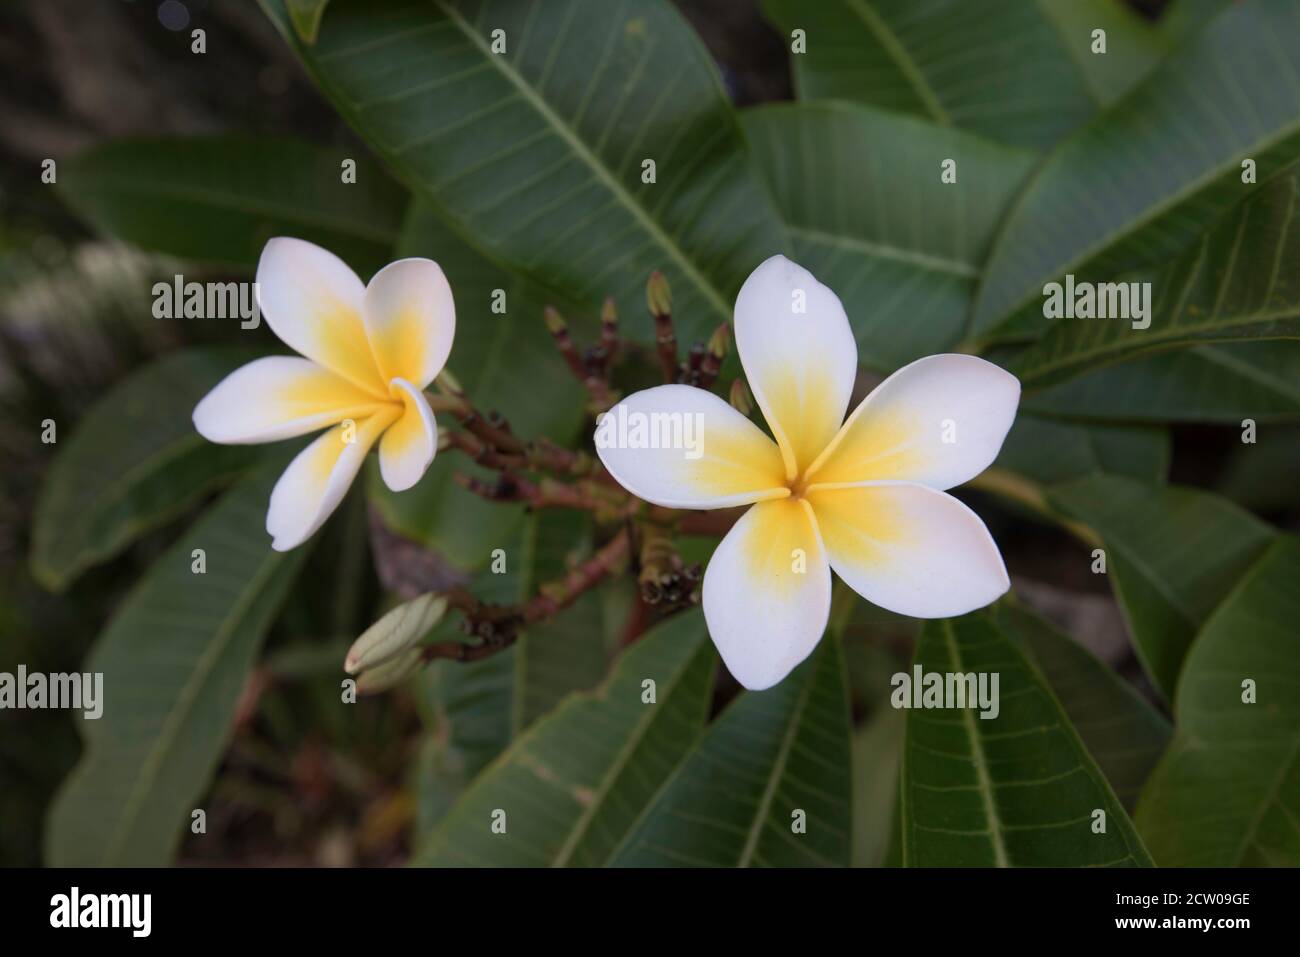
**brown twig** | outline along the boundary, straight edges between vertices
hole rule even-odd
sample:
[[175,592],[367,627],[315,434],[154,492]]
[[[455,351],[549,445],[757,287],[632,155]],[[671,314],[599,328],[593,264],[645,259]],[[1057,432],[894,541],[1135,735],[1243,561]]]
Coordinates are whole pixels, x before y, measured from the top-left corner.
[[466,632],[479,638],[478,645],[449,640],[428,645],[422,649],[422,659],[450,658],[462,661],[479,660],[506,648],[517,640],[520,630],[530,624],[553,616],[570,605],[579,597],[619,569],[628,556],[631,535],[625,527],[590,557],[574,566],[561,578],[541,586],[535,596],[520,604],[502,605],[483,602],[461,586],[447,592],[448,604],[463,613]]

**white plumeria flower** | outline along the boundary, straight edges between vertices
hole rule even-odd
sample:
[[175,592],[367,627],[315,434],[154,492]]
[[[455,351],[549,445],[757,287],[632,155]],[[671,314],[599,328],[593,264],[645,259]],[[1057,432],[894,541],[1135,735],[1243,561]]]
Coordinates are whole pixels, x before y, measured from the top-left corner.
[[259,308],[277,337],[303,357],[276,356],[258,359],[231,373],[200,401],[192,415],[196,430],[210,441],[226,444],[251,444],[286,439],[332,426],[294,458],[272,491],[266,526],[276,550],[294,549],[319,529],[344,497],[370,449],[378,442],[381,476],[390,489],[398,492],[416,485],[433,459],[437,448],[437,427],[423,391],[441,371],[451,350],[455,326],[453,295],[441,268],[430,259],[410,258],[388,264],[365,285],[341,259],[316,245],[293,238],[273,238],[263,249],[256,275]]
[[704,441],[691,449],[652,447],[635,439],[613,444],[597,432],[598,455],[615,480],[643,500],[671,508],[716,509],[752,505],[722,540],[708,565],[703,584],[703,607],[711,636],[730,672],[753,691],[774,686],[810,655],[823,633],[831,610],[831,568],[857,593],[878,606],[912,617],[937,618],[960,615],[989,604],[1008,590],[1009,581],[1000,553],[984,524],[966,505],[942,491],[972,479],[993,462],[1015,416],[1021,387],[1014,376],[978,357],[954,354],[929,356],[901,368],[878,386],[845,420],[857,368],[856,343],[839,298],[809,272],[781,255],[764,261],[744,283],[735,305],[735,340],[748,383],[776,442],[720,397],[687,385],[663,385],[630,395],[610,412],[628,422],[665,423],[664,413],[691,417]]

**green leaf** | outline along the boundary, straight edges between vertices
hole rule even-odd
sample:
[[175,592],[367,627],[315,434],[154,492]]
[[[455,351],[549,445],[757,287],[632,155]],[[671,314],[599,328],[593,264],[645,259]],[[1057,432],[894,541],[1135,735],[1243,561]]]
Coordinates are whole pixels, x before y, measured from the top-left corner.
[[1179,486],[1160,486],[1111,475],[1095,475],[1050,488],[1047,501],[1061,512],[1088,525],[1099,534],[1106,548],[1107,574],[1125,617],[1137,656],[1159,691],[1171,700],[1184,659],[1198,628],[1273,538],[1274,530],[1227,500],[1213,494]]
[[1026,320],[1041,326],[1041,295],[1044,284],[1072,272],[1079,280],[1110,280],[1121,273],[1162,262],[1191,245],[1216,218],[1259,187],[1241,183],[1241,160],[1255,159],[1261,183],[1295,157],[1300,141],[1300,114],[1295,109],[1296,90],[1300,89],[1300,13],[1292,4],[1234,4],[1151,72],[1135,90],[1062,144],[1048,158],[1016,206],[994,246],[974,308],[972,330],[986,335],[1028,302]]
[[328,0],[286,0],[289,16],[298,35],[303,42],[309,46],[315,43],[322,17]]
[[791,56],[799,99],[848,99],[920,116],[940,125],[962,128],[1015,145],[1037,148],[1048,146],[1090,116],[1095,108],[1094,96],[1076,58],[1076,50],[1041,3],[984,3],[959,0],[922,4],[909,0],[820,0],[815,4],[796,0],[765,0],[764,9],[788,37],[794,28],[806,30],[808,52]]
[[[61,163],[58,190],[75,211],[101,231],[143,247],[188,259],[240,267],[254,267],[267,240],[278,235],[289,235],[315,242],[337,254],[366,277],[390,260],[407,196],[372,160],[349,149],[320,147],[293,139],[242,135],[190,138],[121,140],[98,146]],[[343,183],[343,160],[356,159],[356,183]]]
[[[1154,28],[1125,0],[1038,0],[1025,6],[1038,7],[1054,26],[1094,100],[1104,107],[1119,100],[1150,72],[1174,44],[1171,36]],[[1105,53],[1093,53],[1095,29],[1105,30]],[[991,0],[988,5],[997,9],[998,0]]]
[[1015,358],[1010,367],[1027,389],[1039,388],[1133,356],[1203,342],[1222,340],[1300,338],[1300,283],[1295,266],[1300,262],[1300,227],[1294,217],[1300,171],[1293,170],[1270,181],[1202,237],[1200,241],[1156,273],[1125,277],[1124,281],[1150,281],[1149,328],[1134,328],[1133,322],[1121,318],[1059,319],[1044,338]]
[[62,588],[86,568],[113,555],[142,534],[170,520],[213,489],[235,477],[258,459],[262,451],[246,446],[222,446],[209,443],[195,431],[190,416],[197,402],[224,376],[256,355],[243,350],[195,349],[160,358],[115,386],[84,416],[66,444],[60,444],[37,501],[33,523],[31,566],[38,579],[49,588]]
[[[658,784],[682,758],[703,727],[709,703],[716,660],[699,611],[671,618],[648,633],[623,656],[610,680],[596,692],[573,694],[551,715],[535,725],[478,778],[435,831],[416,863],[427,865],[550,866],[594,866],[603,864],[654,794]],[[504,835],[492,832],[493,814],[498,808],[506,812]],[[655,702],[645,702],[645,681],[654,681]]]
[[1022,408],[1061,416],[1128,421],[1240,422],[1246,417],[1260,422],[1300,418],[1300,342],[1270,340],[1217,343],[1144,358],[1097,370],[1029,395],[1022,401]]
[[[264,527],[267,503],[282,461],[243,480],[197,521],[146,573],[99,637],[83,670],[103,673],[103,716],[82,725],[86,751],[55,799],[47,826],[47,860],[54,866],[162,866],[170,862],[195,804],[203,793],[226,745],[238,701],[263,639],[307,551],[272,552]],[[194,574],[192,549],[205,550],[206,573]]]
[[1005,632],[1019,638],[1027,657],[1035,664],[1122,804],[1130,810],[1135,806],[1140,790],[1168,743],[1172,733],[1170,722],[1091,652],[1040,617],[1015,604],[1003,604],[996,609],[998,624]]
[[[570,305],[513,272],[496,265],[453,231],[428,204],[413,203],[397,247],[397,257],[422,256],[439,262],[455,294],[458,329],[448,365],[481,409],[501,411],[518,434],[528,438],[543,435],[563,444],[576,438],[587,394],[566,368],[541,317],[548,303],[565,309]],[[494,547],[502,545],[523,518],[523,508],[486,501],[454,483],[454,472],[479,474],[462,455],[445,453],[437,457],[421,483],[405,493],[392,493],[381,481],[377,470],[370,471],[369,493],[391,528],[440,552],[456,566],[469,570],[480,569]],[[494,303],[500,301],[499,290],[504,294],[505,313],[493,311]],[[575,322],[575,336],[584,327]],[[567,313],[580,320],[581,312]]]
[[[612,860],[616,866],[848,866],[851,846],[851,735],[847,680],[839,641],[827,637],[813,656],[775,687],[762,692],[744,692],[708,730],[702,740],[672,774]],[[801,813],[806,832],[795,832]]]
[[1162,480],[1167,472],[1170,453],[1168,433],[1160,429],[1134,425],[1112,425],[1059,421],[1023,412],[1017,416],[996,461],[996,465],[1027,477],[1044,486],[1095,473],[1109,473],[1156,481]]
[[[741,118],[760,168],[772,188],[793,240],[794,258],[834,289],[844,302],[858,342],[860,361],[886,373],[913,359],[941,351],[960,339],[979,272],[1003,212],[1034,161],[1033,154],[909,117],[848,103],[774,104],[744,111]],[[960,157],[959,182],[971,188],[960,189],[940,181],[940,165],[949,157]]]
[[[1138,826],[1160,865],[1173,867],[1300,866],[1300,699],[1295,690],[1300,687],[1300,595],[1300,539],[1281,535],[1206,623],[1188,656],[1179,684],[1175,712],[1178,730],[1175,739],[1142,794],[1137,814]],[[1253,681],[1257,698],[1245,704],[1245,680]]]
[[[741,282],[760,261],[785,248],[786,237],[769,197],[748,161],[742,136],[709,54],[667,0],[625,0],[597,4],[574,1],[542,3],[369,0],[365,3],[334,0],[315,47],[297,52],[341,114],[415,191],[432,201],[501,259],[523,267],[533,278],[588,303],[613,294],[626,315],[643,314],[645,281],[652,269],[662,269],[673,286],[678,335],[691,342],[730,318],[732,299]],[[263,6],[288,38],[283,0],[263,0]],[[645,322],[626,331],[648,343],[652,326]],[[642,181],[647,158],[655,162],[654,183]],[[493,53],[493,31],[506,46]]]
[[[914,668],[941,676],[986,673],[999,676],[997,717],[985,720],[976,707],[940,710],[912,708],[908,711],[902,777],[903,862],[907,866],[1147,866],[1151,862],[1127,814],[1047,685],[1013,640],[984,615],[927,622],[917,647]],[[1095,811],[1105,811],[1105,833],[1094,833]]]

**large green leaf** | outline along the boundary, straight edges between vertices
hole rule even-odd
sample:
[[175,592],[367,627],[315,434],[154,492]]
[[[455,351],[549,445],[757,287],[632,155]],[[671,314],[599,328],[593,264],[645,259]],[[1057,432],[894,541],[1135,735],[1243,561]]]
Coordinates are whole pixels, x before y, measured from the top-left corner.
[[[264,528],[267,504],[280,462],[244,479],[209,510],[151,567],[99,637],[84,670],[103,673],[103,716],[82,726],[87,749],[51,807],[46,840],[48,862],[55,866],[160,866],[168,863],[226,745],[238,699],[266,632],[307,551],[272,552]],[[193,549],[205,550],[206,574],[192,572]]]
[[1170,454],[1168,433],[1160,429],[1137,425],[1115,425],[1061,421],[1022,412],[1018,415],[999,453],[996,464],[1045,486],[1094,473],[1109,473],[1156,481],[1163,480],[1167,472]]
[[994,246],[974,309],[973,331],[985,335],[1027,303],[1026,319],[1040,328],[1042,285],[1074,272],[1079,280],[1112,280],[1121,273],[1163,261],[1192,244],[1217,217],[1258,188],[1242,182],[1241,160],[1255,159],[1261,183],[1295,157],[1300,141],[1300,113],[1295,108],[1296,91],[1300,88],[1300,9],[1289,3],[1234,4],[1156,68],[1132,92],[1054,150],[1020,200]]
[[963,128],[1006,142],[1029,147],[1045,147],[1086,119],[1095,109],[1095,97],[1074,57],[1075,50],[1040,3],[977,2],[970,0],[822,0],[812,3],[790,0],[765,0],[764,9],[788,37],[794,28],[806,31],[808,52],[792,56],[796,86],[801,99],[848,99],[919,115],[935,123]]
[[[330,3],[314,47],[304,48],[288,29],[283,0],[263,0],[263,7],[291,41],[334,105],[413,189],[434,202],[497,256],[521,266],[542,282],[592,303],[611,293],[628,314],[643,307],[648,272],[662,268],[673,285],[680,335],[694,340],[729,318],[733,293],[758,262],[785,248],[786,239],[778,215],[748,160],[741,135],[711,58],[667,0],[612,0],[603,4],[561,0],[541,4],[391,0]],[[643,183],[643,160],[655,161],[655,182]],[[628,331],[649,342],[649,324]],[[493,52],[494,35],[505,51]]]
[[1167,745],[1172,733],[1170,723],[1129,685],[1079,643],[1027,609],[1015,604],[1006,604],[997,608],[997,621],[1004,631],[1021,639],[1028,658],[1035,664],[1124,807],[1131,810],[1136,804],[1140,790]]
[[1172,699],[1181,666],[1198,628],[1272,539],[1274,530],[1224,498],[1195,489],[1151,484],[1111,475],[1094,475],[1050,488],[1047,499],[1054,508],[1096,530],[1104,544],[1107,558],[1107,573],[1126,620],[1135,651],[1152,681],[1167,699]]
[[[848,103],[777,104],[746,110],[741,117],[759,165],[774,192],[791,234],[795,258],[836,291],[844,302],[858,341],[860,360],[886,373],[915,358],[944,350],[960,338],[981,265],[1004,210],[1033,163],[1033,154],[913,118]],[[941,182],[941,163],[957,157],[957,184]]]
[[[566,369],[541,316],[548,303],[563,307],[577,321],[583,316],[536,284],[492,263],[446,224],[428,204],[413,203],[395,255],[429,257],[440,263],[455,293],[458,329],[448,365],[481,409],[501,411],[518,434],[527,438],[543,435],[565,444],[576,436],[587,394]],[[458,452],[440,454],[420,484],[405,493],[391,493],[372,469],[369,486],[371,496],[392,528],[437,550],[458,567],[475,570],[485,562],[492,548],[502,544],[523,517],[522,508],[487,501],[453,483],[456,471],[476,474],[476,469]],[[504,295],[504,313],[492,311],[500,290]]]
[[1025,396],[1021,408],[1062,416],[1127,421],[1206,421],[1239,423],[1247,417],[1258,421],[1300,418],[1300,342],[1267,340],[1205,345],[1139,359],[1096,371]]
[[708,730],[699,744],[669,778],[612,860],[618,866],[847,866],[851,851],[851,754],[848,688],[839,641],[826,637],[813,657],[775,687],[762,692],[744,692]]
[[[1136,822],[1156,859],[1162,866],[1300,866],[1300,639],[1300,540],[1281,535],[1209,620],[1195,641],[1179,682],[1175,714],[1179,731],[1141,796]],[[1256,699],[1246,704],[1244,682],[1254,683]]]
[[1155,273],[1123,277],[1122,281],[1150,281],[1150,328],[1136,328],[1125,318],[1058,319],[1044,338],[1016,358],[1010,367],[1031,390],[1137,355],[1211,340],[1300,338],[1300,229],[1294,216],[1300,171],[1293,170],[1275,178],[1226,216],[1196,244]]
[[[986,720],[976,707],[908,710],[902,776],[903,863],[907,866],[1145,866],[1151,862],[1124,809],[1045,682],[1014,641],[983,614],[929,622],[923,630],[913,665],[925,673],[998,675],[998,716]],[[1105,833],[1095,832],[1098,810],[1105,812]]]
[[[577,693],[523,736],[477,779],[432,835],[416,863],[512,866],[591,866],[603,864],[698,735],[706,717],[716,660],[699,611],[678,616],[653,629],[625,654],[607,683],[594,693]],[[499,809],[506,814],[506,833],[493,833],[492,814]],[[654,702],[645,701],[645,681],[654,681]]]
[[[389,261],[406,201],[405,192],[367,156],[348,149],[327,148],[285,138],[226,134],[220,137],[120,140],[96,147],[62,163],[57,188],[72,207],[102,231],[147,248],[194,260],[244,267],[254,266],[267,239],[277,235],[290,235],[317,243],[334,252],[366,276]],[[356,160],[356,182],[343,183],[343,160]]]
[[195,405],[221,378],[255,355],[241,350],[196,349],[167,356],[141,369],[109,391],[83,418],[65,445],[55,445],[57,452],[38,498],[33,523],[32,568],[45,586],[60,589],[85,568],[111,556],[141,534],[169,520],[205,494],[247,468],[261,453],[256,447],[212,445],[195,432],[190,416]]

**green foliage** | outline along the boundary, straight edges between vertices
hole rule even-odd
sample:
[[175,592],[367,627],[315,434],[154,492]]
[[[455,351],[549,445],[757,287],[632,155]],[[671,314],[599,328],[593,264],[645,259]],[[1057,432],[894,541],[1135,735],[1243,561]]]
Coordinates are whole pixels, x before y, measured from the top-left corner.
[[247,469],[260,456],[260,449],[243,446],[218,446],[207,442],[194,431],[190,416],[195,405],[219,380],[255,354],[232,350],[191,350],[162,359],[130,377],[110,391],[86,414],[53,463],[41,491],[33,523],[32,567],[46,587],[63,587],[87,566],[111,557],[138,536],[177,515],[203,495]]
[[1300,540],[1280,535],[1201,629],[1180,677],[1175,709],[1177,736],[1143,791],[1136,820],[1158,863],[1164,866],[1300,866],[1300,831],[1297,827],[1296,795],[1300,788],[1300,702],[1294,692],[1300,680],[1300,651],[1296,623],[1300,618]]
[[[332,250],[365,277],[390,260],[405,204],[404,192],[370,158],[285,138],[230,135],[210,138],[123,140],[96,147],[62,164],[58,189],[73,209],[100,230],[145,248],[193,260],[246,268],[255,266],[266,240],[284,234],[308,240]],[[343,160],[356,160],[356,182],[343,182]]]
[[[913,663],[925,673],[948,674],[988,673],[1000,675],[1000,712],[990,721],[971,707],[943,710],[914,709],[908,712],[902,790],[903,863],[908,866],[1148,866],[1152,863],[1122,805],[1042,676],[1016,644],[990,617],[976,614],[926,624]],[[1098,832],[1098,812],[1104,812],[1104,832]]]
[[[1300,146],[1300,121],[1293,92],[1300,80],[1300,11],[1288,3],[1233,5],[1161,63],[1128,95],[1062,143],[1046,160],[1014,206],[988,260],[972,318],[972,330],[987,335],[1032,299],[1026,318],[1036,324],[1043,284],[1073,273],[1080,280],[1113,280],[1120,274],[1161,262],[1195,244],[1205,229],[1232,206],[1261,189],[1242,182],[1242,159],[1255,160],[1260,184],[1294,159]],[[1205,76],[1225,77],[1222,83],[1198,83]]]
[[1182,664],[1197,630],[1239,577],[1269,544],[1274,530],[1224,498],[1189,488],[1153,485],[1114,476],[1094,475],[1051,489],[1048,500],[1063,513],[1086,523],[1099,534],[1106,550],[1106,572],[1125,615],[1134,647],[1150,678],[1167,699],[1171,699]]
[[[612,294],[626,313],[641,305],[647,273],[662,268],[673,287],[680,334],[690,342],[729,318],[733,295],[755,263],[786,247],[783,227],[747,157],[742,136],[708,54],[667,0],[632,0],[593,4],[567,0],[538,6],[508,2],[444,0],[414,7],[391,0],[333,0],[314,46],[298,52],[334,105],[421,198],[432,202],[494,253],[544,285],[590,303]],[[285,33],[284,0],[263,0],[263,7]],[[500,31],[505,52],[493,52],[493,31]],[[655,162],[655,179],[647,183],[646,159]],[[418,64],[419,70],[393,69],[394,64]]]
[[666,781],[658,794],[612,859],[615,866],[702,866],[706,867],[847,866],[851,847],[850,717],[842,651],[838,641],[827,638],[811,658],[776,687],[762,692],[745,692],[711,726],[698,745]]
[[[699,612],[676,617],[648,634],[621,658],[609,680],[595,693],[576,693],[519,739],[481,775],[437,827],[417,862],[430,865],[591,866],[605,863],[656,792],[657,782],[671,771],[693,743],[704,723],[716,659]],[[493,815],[507,809],[502,832],[493,832]]]
[[[105,699],[102,717],[83,723],[86,751],[50,810],[46,843],[49,862],[56,866],[158,866],[168,863],[228,740],[238,700],[264,637],[307,551],[284,554],[272,551],[264,529],[266,502],[279,471],[273,467],[260,470],[238,484],[158,558],[97,640],[84,670],[102,673]],[[204,572],[195,573],[195,549],[203,549]]]

